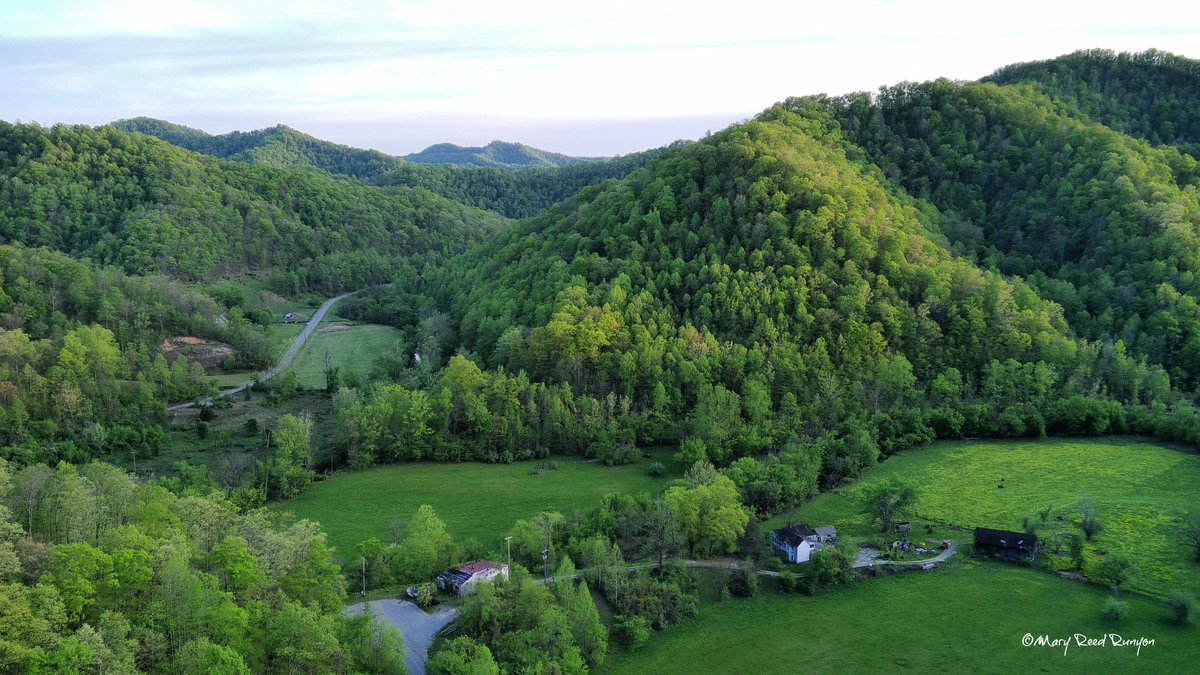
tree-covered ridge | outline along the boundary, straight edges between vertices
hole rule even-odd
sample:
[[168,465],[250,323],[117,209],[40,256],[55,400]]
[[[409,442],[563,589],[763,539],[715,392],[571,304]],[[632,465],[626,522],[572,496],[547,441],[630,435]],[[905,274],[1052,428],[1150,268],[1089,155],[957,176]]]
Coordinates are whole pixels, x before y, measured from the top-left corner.
[[311,289],[325,292],[362,287],[388,278],[398,258],[417,255],[431,263],[504,226],[503,218],[452,202],[424,190],[401,187],[382,190],[311,170],[287,169],[219,160],[187,152],[151,137],[105,128],[0,124],[0,240],[47,247],[121,266],[129,273],[162,273],[186,279],[208,279],[252,269],[276,269],[278,287],[289,292]]
[[432,145],[420,152],[403,156],[404,160],[415,163],[437,165],[474,166],[515,170],[562,167],[583,163],[605,161],[606,158],[588,157],[576,157],[538,149],[519,143],[505,142],[496,140],[483,147],[464,147],[449,143],[444,143]]
[[488,165],[469,166],[420,164],[374,151],[352,148],[317,139],[284,126],[250,132],[235,132],[218,136],[168,122],[146,118],[137,118],[112,123],[113,128],[153,136],[183,148],[215,157],[278,167],[314,167],[330,173],[350,176],[376,185],[421,188],[455,201],[513,218],[534,217],[587,186],[607,179],[624,177],[664,152],[666,148],[653,149],[603,161],[576,163],[556,168],[528,168],[522,171],[513,171]]
[[0,459],[0,670],[17,673],[109,673],[402,672],[400,636],[372,624],[370,617],[343,616],[344,581],[317,526],[305,520],[285,528],[263,510],[243,514],[221,494],[177,496],[160,486],[140,483],[110,464],[30,466],[15,472]]
[[1049,60],[1011,65],[1000,69],[982,81],[1000,84],[1035,83],[1048,95],[1065,103],[1069,109],[1128,135],[1146,140],[1155,145],[1172,145],[1200,159],[1200,62],[1157,50],[1133,53],[1095,49],[1081,51]]
[[[688,147],[677,149],[624,180],[597,186],[424,274],[398,279],[396,287],[350,306],[406,325],[423,360],[413,373],[394,363],[384,374],[412,388],[389,387],[343,398],[338,404],[347,451],[355,463],[428,457],[502,460],[541,450],[575,452],[620,462],[635,442],[682,441],[681,456],[726,464],[740,457],[739,488],[757,493],[764,484],[787,485],[747,498],[762,509],[805,496],[821,475],[828,483],[858,472],[880,455],[940,436],[1032,434],[1151,426],[1138,411],[1179,401],[1162,369],[1114,349],[1073,340],[1058,306],[1040,298],[1032,288],[952,256],[929,232],[938,217],[889,192],[875,168],[850,161],[833,121],[779,109]],[[476,363],[455,355],[438,377],[444,357],[456,348]],[[779,452],[763,465],[748,456]],[[1195,420],[1185,405],[1178,419]]]
[[687,143],[680,141],[668,146],[631,154],[601,162],[581,163],[554,169],[534,168],[522,171],[510,171],[493,168],[457,166],[441,167],[404,163],[370,181],[379,185],[405,185],[424,188],[454,200],[512,218],[526,218],[540,215],[553,206],[591,185],[610,179],[619,179],[646,165],[672,148],[681,147]]
[[941,212],[941,230],[969,255],[1006,273],[1025,277],[1038,292],[1063,306],[1066,318],[1077,333],[1092,339],[1124,343],[1127,348],[1169,368],[1176,380],[1189,384],[1200,371],[1200,316],[1196,309],[1200,263],[1200,170],[1195,160],[1173,148],[1155,148],[1098,124],[1064,116],[1055,104],[1030,87],[940,81],[883,88],[875,95],[857,94],[836,98],[790,99],[786,105],[805,114],[834,114],[845,134],[890,179],[914,196],[932,202]]
[[124,131],[139,133],[159,138],[177,146],[196,152],[216,157],[281,167],[311,166],[330,173],[346,175],[361,179],[370,178],[391,170],[404,163],[401,159],[378,151],[355,148],[322,140],[283,125],[247,132],[236,131],[218,135],[156,119],[140,117],[115,122],[108,126]]

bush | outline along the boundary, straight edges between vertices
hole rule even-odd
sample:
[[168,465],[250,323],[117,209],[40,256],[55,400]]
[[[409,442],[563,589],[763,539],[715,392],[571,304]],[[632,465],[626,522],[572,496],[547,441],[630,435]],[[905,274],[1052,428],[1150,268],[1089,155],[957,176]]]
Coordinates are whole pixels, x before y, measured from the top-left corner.
[[417,604],[424,609],[432,605],[434,601],[436,592],[436,587],[434,583],[430,582],[426,582],[419,585],[417,589]]
[[780,591],[786,593],[796,593],[799,589],[799,581],[795,573],[790,570],[784,570],[779,573],[778,579],[778,583]]
[[1110,597],[1107,601],[1102,614],[1106,620],[1114,622],[1119,622],[1127,618],[1128,610],[1128,603],[1121,601],[1114,597]]
[[256,418],[251,417],[247,419],[244,425],[244,430],[247,436],[256,436],[259,432],[259,424]]
[[1195,599],[1183,592],[1176,591],[1169,594],[1164,602],[1166,606],[1177,625],[1183,625],[1189,622],[1195,609]]
[[752,560],[746,559],[739,568],[734,569],[730,578],[729,589],[732,594],[741,597],[753,597],[756,593],[759,587],[760,582]]
[[655,462],[650,465],[649,470],[650,475],[655,477],[663,475],[665,473],[665,469],[664,465],[660,462]]
[[202,440],[207,438],[208,433],[209,429],[207,424],[204,422],[198,422],[195,429],[196,431],[197,438]]
[[212,421],[215,417],[215,411],[211,405],[199,406],[199,419],[205,422]]
[[638,616],[631,617],[615,617],[620,636],[627,648],[631,651],[637,650],[649,640],[651,632],[648,624],[645,618]]

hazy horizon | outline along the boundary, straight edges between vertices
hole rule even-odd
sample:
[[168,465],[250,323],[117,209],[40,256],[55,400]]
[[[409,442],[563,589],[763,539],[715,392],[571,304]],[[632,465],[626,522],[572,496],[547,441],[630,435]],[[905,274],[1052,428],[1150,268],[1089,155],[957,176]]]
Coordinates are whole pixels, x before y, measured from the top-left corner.
[[502,139],[571,155],[610,156],[695,138],[750,116],[789,96],[874,90],[883,85],[937,78],[978,79],[1005,65],[1094,48],[1133,52],[1153,48],[1194,57],[1200,40],[1200,15],[1180,13],[1178,2],[1150,0],[1132,17],[1123,2],[1092,2],[1085,16],[1072,8],[1019,0],[991,13],[944,1],[859,0],[828,8],[748,0],[731,13],[726,3],[616,0],[600,6],[568,6],[543,1],[493,4],[480,0],[326,3],[312,1],[240,3],[229,0],[121,0],[100,6],[75,0],[53,0],[33,5],[0,9],[0,92],[8,103],[0,117],[11,120],[98,125],[133,116],[160,118],[217,134],[284,124],[326,140],[401,156],[443,141],[471,147]]

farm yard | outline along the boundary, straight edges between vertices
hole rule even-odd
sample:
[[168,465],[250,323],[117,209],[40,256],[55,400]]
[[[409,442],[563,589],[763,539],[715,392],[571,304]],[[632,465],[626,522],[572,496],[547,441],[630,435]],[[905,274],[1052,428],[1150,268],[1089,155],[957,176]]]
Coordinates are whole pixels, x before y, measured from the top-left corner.
[[[1107,554],[1120,552],[1135,560],[1135,575],[1126,587],[1158,595],[1178,588],[1200,593],[1200,564],[1194,563],[1174,530],[1185,513],[1200,509],[1200,456],[1133,439],[1104,438],[1001,441],[943,442],[897,454],[867,471],[861,481],[835,492],[823,494],[798,509],[771,521],[773,528],[787,521],[829,522],[848,535],[875,536],[877,528],[867,523],[862,511],[862,497],[873,483],[893,478],[912,481],[920,490],[911,514],[923,537],[941,539],[950,533],[949,525],[969,530],[979,526],[1023,531],[1023,517],[1040,518],[1039,511],[1050,510],[1045,529],[1077,532],[1081,509],[1087,504],[1097,515],[1104,528],[1085,546],[1086,563],[1095,563]],[[934,533],[926,535],[926,523],[933,525]]]
[[[547,510],[559,511],[568,516],[575,509],[589,509],[597,505],[603,495],[610,492],[660,492],[684,470],[670,458],[675,448],[660,448],[647,451],[653,458],[641,458],[629,465],[613,467],[572,457],[553,457],[547,460],[499,464],[461,463],[420,463],[384,466],[339,475],[315,484],[304,494],[292,500],[273,504],[271,509],[320,522],[331,543],[342,555],[354,550],[354,545],[373,536],[385,541],[394,540],[393,522],[408,520],[422,504],[432,505],[457,541],[473,539],[485,547],[495,546],[517,521]],[[667,468],[663,476],[652,477],[648,469],[653,462],[660,462]],[[535,473],[536,466],[552,461],[558,468]]]
[[[997,563],[971,561],[949,573],[906,573],[864,580],[817,596],[780,595],[768,584],[756,598],[701,602],[697,617],[655,636],[637,652],[614,650],[604,673],[704,672],[792,673],[801,665],[807,672],[891,672],[905,668],[920,672],[1010,673],[1018,663],[1021,670],[1060,672],[1188,672],[1200,658],[1200,626],[1174,626],[1156,601],[1128,594],[1129,617],[1117,627],[1101,619],[1106,590],[1060,579],[1046,573]],[[1077,633],[1096,637],[1116,632],[1128,639],[1142,637],[1156,640],[1137,654],[1135,647],[1070,647],[1064,656],[1063,649],[1021,645],[1026,634],[1064,637]]]

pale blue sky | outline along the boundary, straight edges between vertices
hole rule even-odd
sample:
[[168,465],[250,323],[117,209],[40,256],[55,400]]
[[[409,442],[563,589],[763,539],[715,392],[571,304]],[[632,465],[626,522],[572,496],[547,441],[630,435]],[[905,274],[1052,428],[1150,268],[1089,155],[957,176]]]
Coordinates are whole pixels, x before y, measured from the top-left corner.
[[1090,46],[1133,51],[1152,47],[1200,58],[1200,14],[1191,2],[1064,2],[1018,0],[985,4],[959,0],[813,2],[608,0],[598,3],[486,0],[347,2],[299,0],[120,0],[113,2],[0,0],[0,119],[95,124],[138,115],[158,117],[219,133],[282,123],[333,141],[402,155],[442,141],[476,145],[499,138],[575,154],[599,155],[624,153],[714,131],[789,96],[824,92],[834,94],[941,76],[974,80],[1007,63],[1050,57]]

